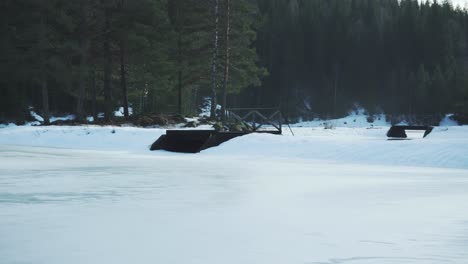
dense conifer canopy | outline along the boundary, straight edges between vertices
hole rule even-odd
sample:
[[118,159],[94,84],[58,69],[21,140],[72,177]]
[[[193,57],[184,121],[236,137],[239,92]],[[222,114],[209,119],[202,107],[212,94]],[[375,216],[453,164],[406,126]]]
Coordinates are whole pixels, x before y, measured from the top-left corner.
[[[3,0],[0,5],[0,122],[25,121],[31,106],[45,116],[68,113],[76,114],[80,119],[103,111],[109,120],[112,111],[121,106],[131,106],[135,114],[152,112],[190,114],[196,113],[204,98],[211,97],[212,87],[216,87],[218,98],[226,88],[228,107],[263,107],[280,106],[286,115],[292,117],[336,116],[346,113],[356,102],[372,113],[381,112],[392,114],[438,115],[450,112],[466,113],[468,96],[468,12],[446,1],[388,0],[136,0],[63,1]],[[215,35],[217,39],[217,51],[213,53]],[[218,3],[218,12],[214,12],[214,4]],[[214,62],[217,70],[212,72]]]

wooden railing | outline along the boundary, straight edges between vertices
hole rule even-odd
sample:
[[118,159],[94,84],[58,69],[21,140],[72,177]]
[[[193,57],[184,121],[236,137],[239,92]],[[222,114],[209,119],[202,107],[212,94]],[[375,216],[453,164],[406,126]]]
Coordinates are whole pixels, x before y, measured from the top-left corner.
[[252,132],[269,132],[274,131],[280,134],[282,133],[282,118],[281,111],[277,108],[253,108],[255,109],[247,108],[232,108],[226,110],[226,123],[231,124],[236,123],[240,124]]

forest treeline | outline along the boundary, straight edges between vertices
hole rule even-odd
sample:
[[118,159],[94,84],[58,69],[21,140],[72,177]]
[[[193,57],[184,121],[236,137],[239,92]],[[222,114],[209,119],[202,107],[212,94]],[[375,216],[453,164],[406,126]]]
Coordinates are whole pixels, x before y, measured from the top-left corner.
[[220,104],[224,107],[280,107],[287,117],[339,116],[358,103],[372,113],[419,115],[438,115],[451,112],[468,113],[468,11],[453,7],[449,2],[398,0],[74,0],[3,0],[0,4],[0,122],[12,121],[21,122],[28,118],[30,107],[41,114],[48,124],[48,116],[72,112],[80,120],[103,113],[106,120],[113,118],[113,111],[122,106],[126,118],[130,106],[134,114],[163,113],[196,114],[201,105],[210,97],[212,117],[217,114],[215,105]]

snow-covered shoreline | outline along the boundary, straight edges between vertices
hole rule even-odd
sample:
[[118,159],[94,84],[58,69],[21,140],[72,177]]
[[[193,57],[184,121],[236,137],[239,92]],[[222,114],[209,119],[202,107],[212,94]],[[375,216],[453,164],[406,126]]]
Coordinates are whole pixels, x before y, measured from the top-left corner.
[[[333,129],[325,129],[321,127],[296,127],[292,127],[294,137],[287,127],[283,128],[283,136],[259,134],[253,134],[238,138],[225,143],[218,147],[204,151],[198,155],[219,156],[232,156],[307,159],[347,163],[393,165],[398,166],[418,166],[468,169],[468,126],[436,127],[433,132],[426,139],[398,141],[387,141],[386,134],[388,127],[384,126],[368,127],[337,127]],[[11,126],[0,129],[0,145],[12,145],[110,151],[119,151],[158,156],[171,154],[163,151],[149,152],[149,147],[159,136],[165,133],[165,129],[153,128],[83,126]]]

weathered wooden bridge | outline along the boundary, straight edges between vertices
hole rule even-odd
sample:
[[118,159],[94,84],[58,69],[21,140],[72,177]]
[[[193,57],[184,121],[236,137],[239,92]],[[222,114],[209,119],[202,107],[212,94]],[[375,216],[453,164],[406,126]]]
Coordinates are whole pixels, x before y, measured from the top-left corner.
[[252,133],[259,133],[282,134],[282,115],[278,108],[260,108],[254,109],[236,108],[234,109],[227,109],[225,121],[222,122],[222,127],[218,130],[167,130],[165,135],[163,135],[151,145],[151,150],[163,150],[175,152],[190,153],[197,153],[208,148],[214,147],[234,138]]

